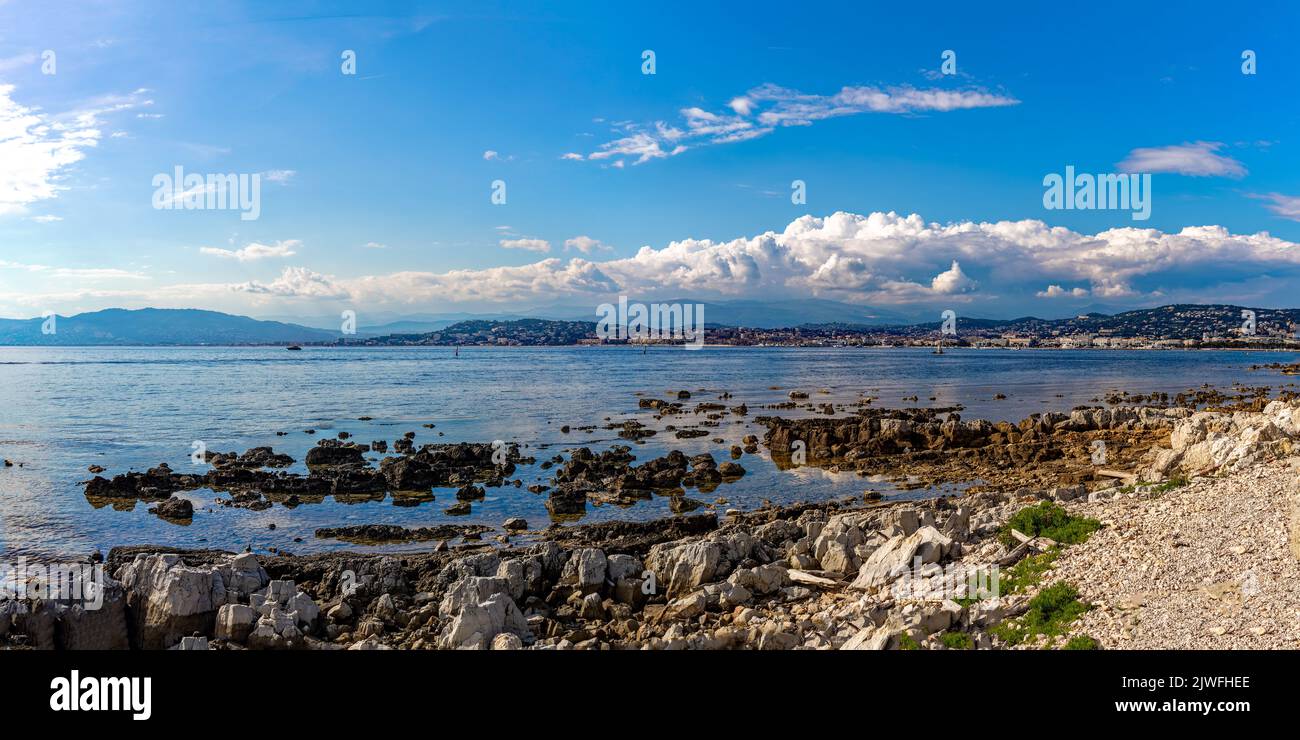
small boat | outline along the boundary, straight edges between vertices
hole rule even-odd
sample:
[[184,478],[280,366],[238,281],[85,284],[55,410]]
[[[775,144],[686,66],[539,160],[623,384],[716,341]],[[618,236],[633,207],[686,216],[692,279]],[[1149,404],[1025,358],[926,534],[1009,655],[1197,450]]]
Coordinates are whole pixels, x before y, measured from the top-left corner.
[[290,351],[301,351],[302,347],[298,345],[294,344],[295,345],[289,345],[286,349]]

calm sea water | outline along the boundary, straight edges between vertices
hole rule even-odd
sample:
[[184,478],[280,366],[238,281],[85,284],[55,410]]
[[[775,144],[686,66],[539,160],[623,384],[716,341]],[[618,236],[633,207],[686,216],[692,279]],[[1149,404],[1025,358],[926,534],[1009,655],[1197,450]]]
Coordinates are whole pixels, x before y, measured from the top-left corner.
[[[498,525],[508,516],[524,516],[534,528],[549,522],[542,496],[511,487],[491,489],[469,517],[449,517],[442,510],[455,501],[452,489],[436,489],[436,500],[413,507],[395,507],[391,498],[361,503],[326,502],[257,512],[214,506],[212,490],[186,493],[197,509],[190,526],[168,523],[146,512],[147,505],[93,508],[81,491],[90,464],[102,465],[109,475],[168,462],[176,472],[201,471],[188,460],[195,439],[220,452],[270,445],[300,461],[318,438],[348,431],[361,443],[417,432],[416,442],[516,440],[540,461],[581,444],[600,450],[621,442],[613,431],[580,432],[576,427],[634,418],[661,429],[638,405],[638,394],[668,398],[682,388],[693,392],[692,404],[728,391],[757,415],[761,404],[784,402],[790,389],[808,391],[812,401],[854,402],[864,393],[880,396],[875,406],[907,406],[904,396],[919,395],[918,405],[964,405],[963,417],[1017,420],[1035,411],[1066,410],[1111,390],[1176,392],[1208,383],[1224,388],[1235,383],[1281,385],[1283,378],[1248,366],[1293,358],[1269,352],[952,350],[939,357],[924,349],[657,348],[644,355],[635,348],[465,348],[457,358],[449,348],[305,348],[238,348],[0,348],[0,455],[17,464],[0,470],[0,554],[51,557],[134,543],[263,550],[272,546],[299,553],[358,546],[313,537],[317,527],[382,522],[416,527],[449,522]],[[756,508],[764,499],[790,503],[889,488],[853,475],[812,470],[778,471],[764,454],[741,459],[749,475],[710,494],[688,493],[706,502],[723,495],[736,508]],[[632,450],[642,462],[674,448],[724,459],[726,447],[763,428],[736,417],[728,417],[706,437],[680,441],[663,432]],[[667,500],[658,498],[627,508],[589,506],[584,522],[666,516]],[[532,465],[519,471],[525,483],[545,482],[550,473]]]

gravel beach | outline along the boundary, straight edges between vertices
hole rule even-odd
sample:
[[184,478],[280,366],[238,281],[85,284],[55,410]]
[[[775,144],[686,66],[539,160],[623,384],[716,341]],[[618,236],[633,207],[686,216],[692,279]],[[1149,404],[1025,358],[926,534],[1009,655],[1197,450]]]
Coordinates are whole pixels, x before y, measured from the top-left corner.
[[1075,630],[1095,637],[1106,647],[1133,649],[1300,649],[1300,562],[1290,548],[1291,514],[1300,467],[1300,457],[1255,465],[1222,478],[1196,478],[1186,485],[1158,494],[1128,494],[1111,500],[1070,507],[1076,513],[1098,519],[1105,525],[1085,543],[1066,549],[1049,576],[1076,584],[1084,599],[1095,606],[1075,623]]

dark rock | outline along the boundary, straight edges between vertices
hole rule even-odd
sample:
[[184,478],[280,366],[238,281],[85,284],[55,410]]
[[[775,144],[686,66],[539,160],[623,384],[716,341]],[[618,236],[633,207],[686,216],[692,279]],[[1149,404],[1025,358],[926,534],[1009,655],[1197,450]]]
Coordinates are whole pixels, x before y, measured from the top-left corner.
[[148,511],[164,519],[188,521],[193,517],[194,510],[191,502],[182,498],[170,498],[150,508]]

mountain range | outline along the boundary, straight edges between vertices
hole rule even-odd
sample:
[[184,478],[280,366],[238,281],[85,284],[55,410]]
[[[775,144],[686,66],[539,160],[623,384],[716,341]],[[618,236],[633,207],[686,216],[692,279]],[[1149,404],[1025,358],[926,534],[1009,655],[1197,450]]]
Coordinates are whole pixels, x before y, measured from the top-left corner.
[[[859,325],[905,324],[933,319],[933,312],[903,312],[821,299],[796,299],[765,301],[744,300],[730,301],[698,301],[687,298],[660,300],[654,303],[703,305],[706,324],[760,328],[777,328],[809,324],[840,323]],[[359,311],[357,333],[363,335],[434,332],[463,321],[509,321],[528,318],[562,321],[598,321],[597,306],[588,303],[583,305],[553,304],[512,312],[479,313],[459,312],[406,314]],[[336,330],[340,323],[339,315],[310,316],[276,315],[263,318],[322,329]]]
[[[151,345],[169,346],[298,344],[364,340],[374,343],[430,343],[470,341],[476,335],[523,333],[540,343],[564,343],[593,328],[598,316],[581,314],[581,309],[553,307],[547,311],[562,318],[464,314],[413,316],[378,324],[360,326],[354,336],[337,330],[194,309],[111,309],[54,318],[0,319],[0,346]],[[1292,333],[1300,321],[1300,309],[1251,309],[1229,305],[1181,304],[1107,314],[1095,312],[1059,319],[1023,318],[997,319],[958,317],[958,331],[997,331],[1041,335],[1095,333],[1132,337],[1192,338],[1233,333],[1245,320],[1242,311],[1253,310],[1259,334]],[[706,325],[759,329],[828,326],[903,335],[937,331],[939,321],[909,321],[906,315],[830,301],[804,300],[796,301],[704,303]]]
[[24,319],[0,319],[0,345],[72,346],[79,345],[199,345],[282,344],[334,341],[341,333],[272,321],[266,321],[206,310],[145,308],[136,310],[109,309],[70,316]]

